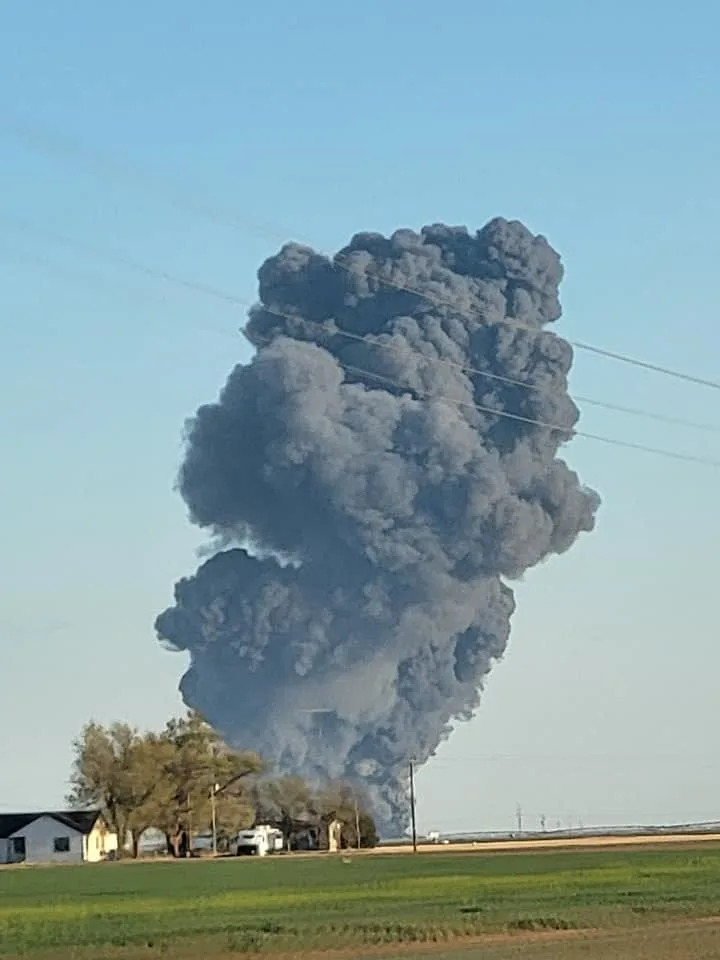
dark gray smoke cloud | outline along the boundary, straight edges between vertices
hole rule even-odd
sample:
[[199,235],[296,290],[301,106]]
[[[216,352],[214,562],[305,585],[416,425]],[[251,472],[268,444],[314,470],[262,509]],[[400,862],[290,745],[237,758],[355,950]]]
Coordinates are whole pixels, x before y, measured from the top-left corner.
[[505,650],[515,601],[506,582],[552,554],[568,550],[580,532],[592,530],[599,499],[557,455],[579,418],[566,386],[573,353],[564,339],[541,329],[561,316],[557,292],[563,271],[554,249],[519,223],[496,219],[473,235],[465,229],[438,225],[391,235],[359,234],[331,260],[303,246],[288,244],[259,270],[260,304],[251,311],[246,334],[258,350],[250,364],[234,368],[217,402],[200,408],[190,425],[179,485],[193,521],[221,538],[224,548],[175,587],[175,604],[156,620],[158,636],[192,655],[181,694],[234,742],[257,749],[286,772],[360,779],[370,787],[383,829],[396,829],[405,824],[407,759],[427,760],[458,719],[472,716],[487,672]]

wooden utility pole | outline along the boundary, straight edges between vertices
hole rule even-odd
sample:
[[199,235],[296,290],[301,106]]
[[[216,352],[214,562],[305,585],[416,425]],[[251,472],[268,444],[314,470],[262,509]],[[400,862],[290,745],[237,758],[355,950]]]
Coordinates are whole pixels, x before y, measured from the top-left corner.
[[212,844],[212,850],[214,857],[217,853],[217,824],[216,797],[238,781],[249,775],[251,771],[243,771],[230,779],[221,785],[217,783],[213,784],[210,790],[211,814]]
[[413,757],[409,764],[410,790],[410,805],[411,819],[412,841],[413,853],[417,852],[416,812],[415,783],[415,761]]
[[359,808],[357,798],[355,795],[354,800],[355,826],[356,826],[356,846],[359,851],[361,847],[360,816],[359,815]]
[[187,820],[186,843],[186,857],[190,857],[192,854],[193,843],[192,839],[193,835],[192,816],[192,810],[190,794],[188,792],[187,801]]
[[217,855],[217,831],[216,808],[216,795],[219,790],[219,786],[216,782],[212,787],[210,792],[211,810],[212,846],[213,857]]

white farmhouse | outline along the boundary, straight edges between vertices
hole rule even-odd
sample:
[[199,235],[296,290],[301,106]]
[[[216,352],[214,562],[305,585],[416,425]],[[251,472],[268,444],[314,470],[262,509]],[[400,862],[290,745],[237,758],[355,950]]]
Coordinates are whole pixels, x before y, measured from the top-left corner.
[[0,813],[0,863],[64,863],[97,862],[104,859],[117,850],[117,836],[109,830],[99,810],[72,811],[8,814]]

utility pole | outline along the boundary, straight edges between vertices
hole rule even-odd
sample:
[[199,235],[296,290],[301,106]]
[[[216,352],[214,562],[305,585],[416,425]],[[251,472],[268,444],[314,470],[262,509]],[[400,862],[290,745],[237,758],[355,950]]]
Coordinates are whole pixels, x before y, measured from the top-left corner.
[[186,857],[191,857],[192,855],[193,844],[192,839],[193,835],[192,816],[192,809],[190,795],[188,792],[187,803],[187,820],[186,843]]
[[214,856],[217,852],[217,834],[216,811],[216,799],[217,795],[223,792],[239,780],[250,774],[248,770],[236,775],[229,780],[225,782],[222,786],[217,783],[213,784],[210,791],[212,838],[212,850]]
[[219,786],[216,782],[211,788],[210,794],[211,808],[212,840],[212,850],[213,856],[217,856],[217,835],[216,812],[216,795],[219,789]]
[[522,834],[522,809],[519,803],[516,809],[516,813],[518,828],[518,832]]
[[410,791],[410,804],[413,853],[417,852],[416,812],[415,783],[415,761],[412,757],[409,763]]
[[360,816],[359,815],[359,808],[357,798],[355,795],[354,800],[355,826],[356,826],[356,846],[359,851],[361,847]]

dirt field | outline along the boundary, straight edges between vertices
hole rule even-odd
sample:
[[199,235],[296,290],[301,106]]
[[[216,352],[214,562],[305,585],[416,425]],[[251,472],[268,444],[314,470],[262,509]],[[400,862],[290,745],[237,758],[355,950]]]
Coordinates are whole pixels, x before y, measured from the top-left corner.
[[[291,953],[266,955],[267,960],[718,960],[720,956],[720,917],[665,923],[628,930],[551,931],[540,933],[491,934],[463,940],[453,944],[400,944],[375,948],[366,947],[340,950],[295,951]],[[148,948],[128,949],[110,947],[99,950],[83,950],[71,953],[74,960],[147,960]],[[176,944],[164,954],[170,960],[198,960],[197,947],[192,944]],[[237,960],[238,951],[212,950],[202,952],[203,960]],[[32,960],[59,960],[57,951],[33,953]],[[244,954],[259,960],[264,954]]]
[[[663,924],[641,930],[574,932],[538,934],[525,937],[488,937],[456,949],[410,950],[383,954],[382,960],[480,960],[717,960],[720,956],[720,918],[687,923]],[[371,960],[370,956],[352,960]]]
[[[581,849],[623,847],[652,846],[671,844],[682,844],[691,845],[720,842],[720,834],[693,834],[646,835],[632,836],[619,835],[593,836],[573,838],[524,839],[468,842],[462,843],[419,843],[419,849],[424,853],[466,853],[514,851]],[[381,846],[372,852],[375,854],[396,854],[412,853],[411,844]]]

